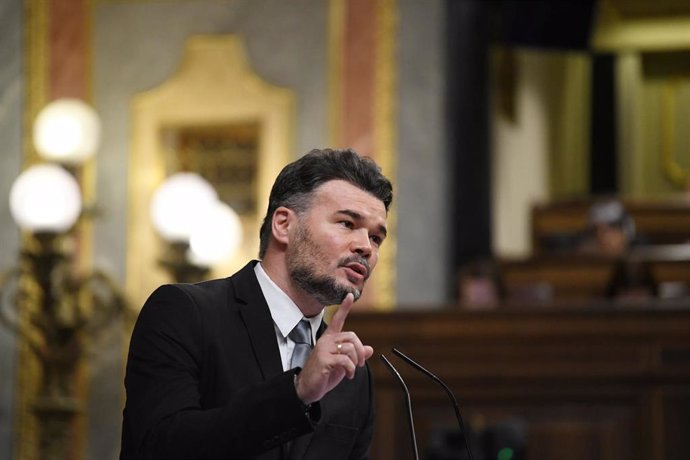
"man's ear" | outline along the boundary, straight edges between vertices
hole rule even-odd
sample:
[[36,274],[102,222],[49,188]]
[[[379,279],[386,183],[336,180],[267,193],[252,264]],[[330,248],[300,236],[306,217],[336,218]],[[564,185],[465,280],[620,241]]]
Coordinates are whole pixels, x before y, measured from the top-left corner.
[[296,217],[294,212],[288,208],[280,206],[274,212],[272,218],[272,234],[274,239],[279,243],[286,244],[289,242],[289,233],[290,227],[295,217]]

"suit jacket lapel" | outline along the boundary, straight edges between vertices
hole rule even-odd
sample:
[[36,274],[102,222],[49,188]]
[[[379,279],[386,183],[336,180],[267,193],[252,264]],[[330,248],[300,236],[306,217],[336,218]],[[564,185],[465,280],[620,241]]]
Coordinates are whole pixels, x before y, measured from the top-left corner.
[[327,325],[324,320],[322,320],[320,326],[317,331],[316,335],[317,339],[318,340],[325,331],[327,327]]
[[254,271],[254,266],[257,262],[253,260],[231,278],[239,307],[239,311],[247,329],[254,353],[264,379],[273,377],[283,372],[275,331],[274,323]]

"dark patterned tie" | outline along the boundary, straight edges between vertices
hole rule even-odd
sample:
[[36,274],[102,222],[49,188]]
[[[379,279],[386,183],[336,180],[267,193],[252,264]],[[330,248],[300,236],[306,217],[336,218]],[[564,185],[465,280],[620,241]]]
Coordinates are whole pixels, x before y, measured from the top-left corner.
[[312,339],[310,322],[306,319],[302,319],[297,325],[289,334],[288,336],[295,344],[290,364],[290,368],[303,367],[312,349]]

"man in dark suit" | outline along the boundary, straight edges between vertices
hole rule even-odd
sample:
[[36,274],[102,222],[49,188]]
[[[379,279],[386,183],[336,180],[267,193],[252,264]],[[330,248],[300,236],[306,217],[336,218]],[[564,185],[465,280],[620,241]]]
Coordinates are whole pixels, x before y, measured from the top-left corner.
[[[386,219],[393,189],[376,164],[350,150],[314,150],[283,169],[274,183],[260,234],[259,262],[253,261],[231,277],[194,284],[165,285],[156,290],[145,303],[132,334],[125,381],[127,400],[123,415],[121,458],[196,458],[299,459],[368,459],[373,427],[372,377],[366,362],[374,350],[363,344],[354,332],[343,330],[346,316],[376,264],[379,248],[386,236]],[[340,304],[328,327],[322,321],[324,306]]]

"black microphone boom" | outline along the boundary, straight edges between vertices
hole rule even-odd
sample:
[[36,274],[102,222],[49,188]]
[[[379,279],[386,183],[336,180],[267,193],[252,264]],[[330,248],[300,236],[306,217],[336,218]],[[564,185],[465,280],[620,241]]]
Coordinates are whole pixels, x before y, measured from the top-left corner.
[[443,388],[451,401],[453,405],[460,429],[465,445],[468,454],[469,460],[473,460],[473,457],[468,438],[460,411],[459,405],[451,389],[438,377],[396,348],[392,348],[392,352],[417,370],[429,377]]
[[395,377],[402,387],[406,397],[405,401],[407,410],[408,420],[413,449],[414,459],[419,460],[419,456],[412,412],[411,399],[409,391],[403,379],[397,370],[382,353],[380,357],[391,373]]

